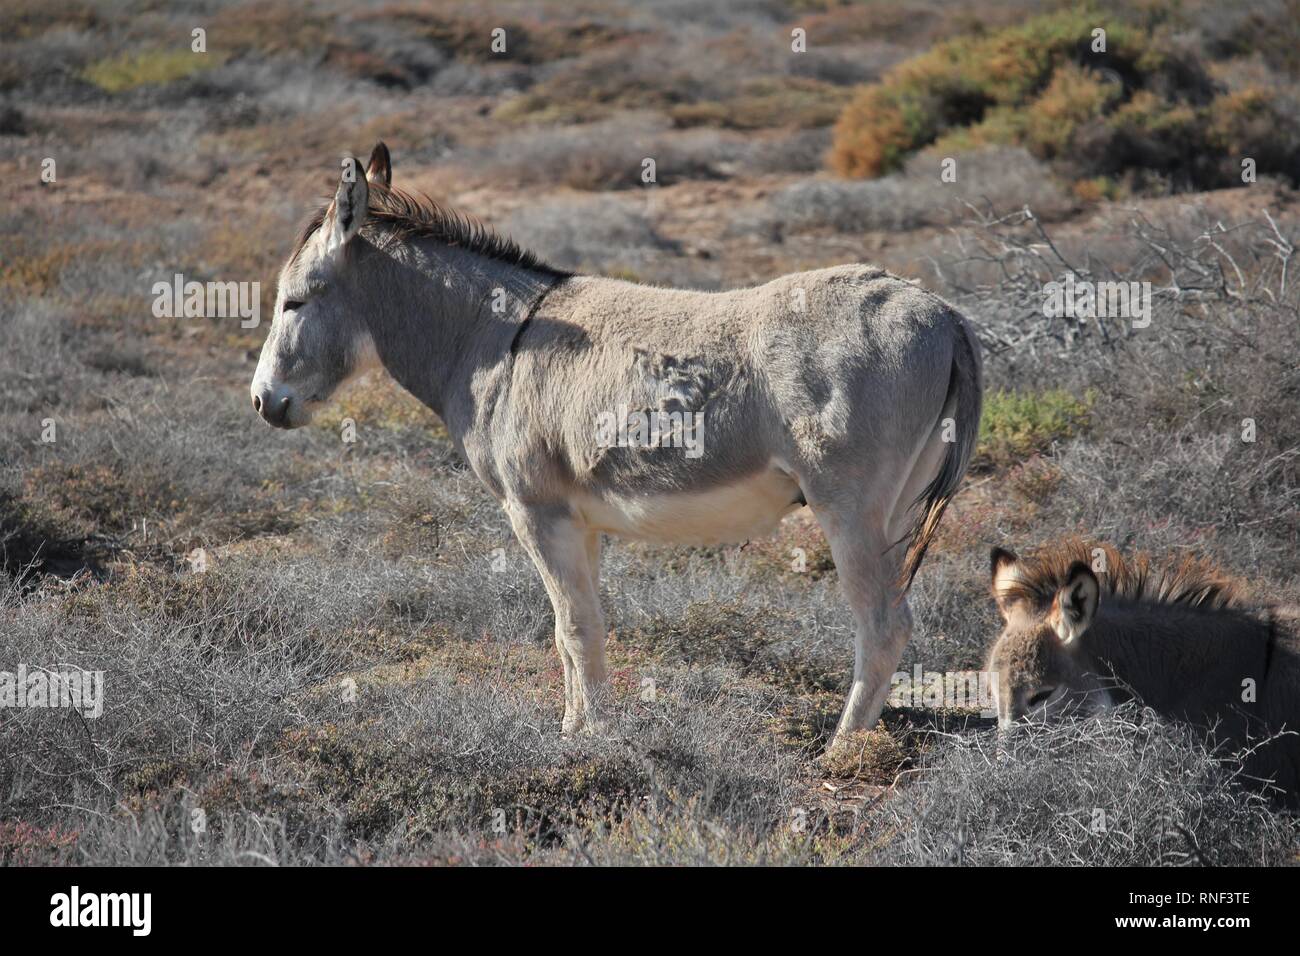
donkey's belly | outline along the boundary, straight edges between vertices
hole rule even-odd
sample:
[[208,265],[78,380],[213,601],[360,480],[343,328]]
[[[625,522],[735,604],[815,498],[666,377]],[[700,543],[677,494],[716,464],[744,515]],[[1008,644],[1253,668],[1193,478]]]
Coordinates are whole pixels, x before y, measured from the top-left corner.
[[600,497],[586,497],[578,503],[579,510],[589,527],[613,535],[661,543],[680,544],[736,543],[770,534],[784,516],[801,505],[799,486],[789,475],[774,467],[732,484],[695,492],[688,491],[671,494],[622,495],[609,493]]

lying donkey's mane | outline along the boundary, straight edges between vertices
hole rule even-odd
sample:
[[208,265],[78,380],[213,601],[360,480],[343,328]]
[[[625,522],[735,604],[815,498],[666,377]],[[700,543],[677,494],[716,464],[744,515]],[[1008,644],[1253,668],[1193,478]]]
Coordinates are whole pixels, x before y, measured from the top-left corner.
[[1016,575],[1002,585],[1000,593],[1006,598],[1027,600],[1035,607],[1047,607],[1068,578],[1071,566],[1077,561],[1094,566],[1094,548],[1104,553],[1106,572],[1095,575],[1104,593],[1125,600],[1178,605],[1203,609],[1242,608],[1249,602],[1245,588],[1208,561],[1190,555],[1177,562],[1156,566],[1147,554],[1140,552],[1126,557],[1110,545],[1077,538],[1068,538],[1044,546],[1032,555],[1019,559]]
[[[371,181],[368,185],[369,197],[369,220],[363,231],[382,230],[385,241],[405,241],[418,238],[429,238],[444,244],[534,271],[559,277],[571,276],[570,272],[552,267],[508,237],[500,234],[477,218],[445,206],[424,194],[416,194]],[[291,257],[295,257],[323,224],[331,203],[325,201],[310,217],[297,238]]]

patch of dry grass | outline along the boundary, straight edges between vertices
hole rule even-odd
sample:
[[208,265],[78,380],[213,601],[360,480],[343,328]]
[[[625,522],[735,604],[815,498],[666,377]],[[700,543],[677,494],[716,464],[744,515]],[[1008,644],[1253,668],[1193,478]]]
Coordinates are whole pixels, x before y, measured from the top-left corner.
[[1276,865],[1291,862],[1300,836],[1294,819],[1270,812],[1266,799],[1233,786],[1234,765],[1220,763],[1193,731],[1161,723],[1151,715],[1127,711],[1107,718],[1049,728],[1026,728],[1007,739],[988,735],[951,740],[925,760],[920,783],[880,807],[872,825],[898,834],[876,854],[877,861],[918,865]]

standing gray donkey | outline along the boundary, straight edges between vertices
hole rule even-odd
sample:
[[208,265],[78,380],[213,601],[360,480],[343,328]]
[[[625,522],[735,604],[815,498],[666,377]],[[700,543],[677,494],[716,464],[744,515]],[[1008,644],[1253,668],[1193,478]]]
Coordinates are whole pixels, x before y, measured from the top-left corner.
[[851,265],[785,276],[755,288],[716,293],[664,289],[559,271],[466,217],[392,187],[389,154],[381,142],[363,176],[357,159],[347,159],[334,200],[311,218],[279,276],[276,313],[251,386],[254,407],[272,426],[299,427],[352,375],[378,365],[438,414],[470,467],[501,504],[542,578],[554,609],[555,641],[565,672],[565,732],[596,723],[605,700],[607,670],[597,576],[603,533],[663,543],[737,542],[770,533],[791,510],[811,506],[825,534],[857,624],[854,677],[836,735],[874,725],[912,626],[905,596],[942,515],[965,473],[977,435],[982,393],[979,344],[964,318],[940,299],[875,267]]

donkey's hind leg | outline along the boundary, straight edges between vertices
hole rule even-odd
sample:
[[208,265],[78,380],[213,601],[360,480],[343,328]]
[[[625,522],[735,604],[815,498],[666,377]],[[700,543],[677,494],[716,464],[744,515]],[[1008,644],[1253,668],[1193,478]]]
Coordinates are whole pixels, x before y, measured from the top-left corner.
[[912,618],[898,578],[902,565],[902,548],[892,548],[881,522],[864,521],[860,513],[836,513],[824,510],[816,514],[828,539],[843,591],[856,620],[854,648],[855,656],[852,684],[830,748],[848,733],[873,727],[880,717],[890,686],[890,678],[896,669],[911,635]]
[[539,507],[510,501],[505,507],[516,535],[538,569],[551,601],[555,617],[555,639],[565,676],[565,710],[562,727],[566,733],[594,725],[599,717],[598,710],[606,690],[606,668],[603,616],[596,587],[596,570],[591,564],[599,555],[599,541],[573,521],[566,506]]
[[907,541],[919,516],[916,504],[950,452],[944,431],[944,419],[950,412],[948,406],[908,458],[877,464],[875,475],[857,475],[846,484],[877,489],[882,493],[855,497],[844,492],[845,482],[818,487],[815,481],[809,500],[830,545],[843,591],[856,619],[854,676],[833,743],[849,732],[872,728],[879,718],[894,674],[912,633],[912,618],[906,595],[906,584],[900,580],[907,557]]

